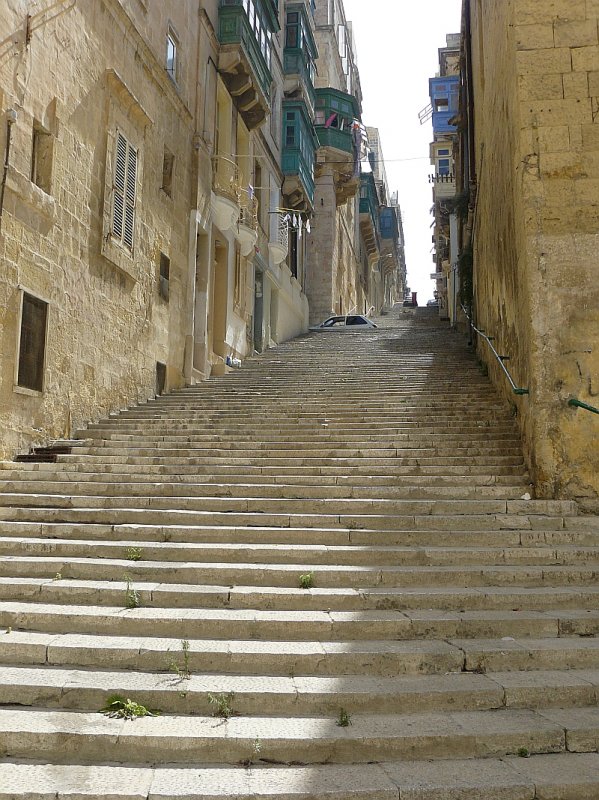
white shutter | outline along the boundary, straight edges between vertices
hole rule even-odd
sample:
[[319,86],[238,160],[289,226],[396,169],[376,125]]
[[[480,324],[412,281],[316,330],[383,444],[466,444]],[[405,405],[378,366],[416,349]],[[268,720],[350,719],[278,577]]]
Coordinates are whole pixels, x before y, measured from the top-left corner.
[[113,207],[112,234],[114,238],[121,242],[129,249],[133,250],[135,214],[137,162],[137,152],[120,132],[117,132],[117,137],[115,161],[113,184]]

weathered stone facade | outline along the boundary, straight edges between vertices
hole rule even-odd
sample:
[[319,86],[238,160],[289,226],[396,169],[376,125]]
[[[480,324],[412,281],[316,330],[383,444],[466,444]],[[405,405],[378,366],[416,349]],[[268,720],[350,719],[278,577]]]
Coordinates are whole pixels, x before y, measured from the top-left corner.
[[478,349],[498,386],[511,395],[520,423],[535,484],[539,495],[582,498],[591,505],[599,490],[599,432],[597,414],[567,405],[572,397],[595,407],[599,406],[599,112],[599,5],[591,0],[505,0],[471,0],[464,3],[465,58],[471,65],[468,78],[471,106],[465,103],[461,112],[468,117],[474,152],[463,156],[472,163],[471,221],[474,262],[474,307],[477,325],[495,338],[497,350],[511,359],[506,363],[518,386],[530,389],[528,396],[514,396],[485,342],[479,339]]
[[[274,108],[246,76],[240,97],[239,46],[221,46],[219,0],[152,4],[144,0],[91,0],[33,3],[28,0],[11,0],[0,5],[0,28],[4,33],[0,66],[0,151],[8,156],[0,222],[0,382],[1,458],[60,437],[106,414],[170,389],[225,371],[227,357],[245,357],[258,345],[269,346],[301,333],[308,324],[307,298],[286,264],[270,259],[271,211],[280,205],[281,94],[273,93]],[[23,380],[21,336],[30,304],[41,311],[36,332],[41,356],[35,379]],[[269,63],[273,85],[282,86],[281,39],[273,35]],[[262,204],[258,221],[242,209],[259,174]],[[230,222],[224,227],[219,179],[234,189]],[[262,260],[261,287],[269,302],[256,304],[254,255]],[[224,175],[221,166],[232,161],[235,175]],[[236,218],[249,221],[245,239]]]

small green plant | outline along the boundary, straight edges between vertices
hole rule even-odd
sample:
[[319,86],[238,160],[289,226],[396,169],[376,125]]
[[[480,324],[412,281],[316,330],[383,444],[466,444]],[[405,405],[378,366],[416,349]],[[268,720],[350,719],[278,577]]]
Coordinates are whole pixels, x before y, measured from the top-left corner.
[[299,584],[300,588],[306,590],[311,589],[314,585],[314,572],[309,572],[299,576]]
[[131,584],[131,580],[129,576],[125,576],[126,585],[125,594],[125,604],[126,608],[132,609],[140,606],[141,602],[140,597],[138,592]]
[[517,752],[517,756],[524,758],[529,758],[531,754],[527,747],[520,747]]
[[143,551],[141,547],[135,547],[131,546],[126,549],[126,559],[132,561],[137,561],[142,560],[143,556]]
[[208,694],[208,701],[214,708],[211,716],[220,717],[226,719],[232,716],[234,712],[231,705],[234,698],[234,692],[230,692],[228,693]]
[[58,581],[58,580],[62,580],[62,574],[59,572],[57,572],[54,577],[53,580]]
[[345,709],[341,708],[339,714],[338,718],[336,722],[337,726],[342,727],[347,727],[351,725],[351,717]]
[[252,751],[249,757],[241,762],[240,762],[243,767],[249,768],[255,763],[259,760],[261,749],[261,740],[257,737],[252,744]]
[[12,627],[10,626],[6,629],[5,633],[8,634],[12,633]]
[[177,674],[180,680],[185,680],[189,679],[191,674],[190,667],[190,657],[189,652],[190,648],[190,644],[189,640],[181,640],[182,664],[172,660],[169,665],[169,669]]
[[119,695],[110,696],[105,706],[100,712],[111,718],[120,718],[130,720],[147,716],[157,716],[160,712],[156,710],[149,710],[144,706],[129,698],[125,698]]

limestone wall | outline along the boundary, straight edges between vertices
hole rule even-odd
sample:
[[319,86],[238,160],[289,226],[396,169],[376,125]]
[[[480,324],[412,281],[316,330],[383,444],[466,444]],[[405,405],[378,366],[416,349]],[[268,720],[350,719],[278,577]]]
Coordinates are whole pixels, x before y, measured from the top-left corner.
[[[0,4],[0,30],[9,34],[0,64],[0,149],[4,155],[7,132],[6,109],[17,111],[17,122],[12,126],[10,160],[0,232],[0,418],[2,425],[0,456],[9,457],[34,442],[67,435],[85,422],[155,393],[156,361],[167,364],[167,385],[173,387],[183,383],[184,319],[182,313],[187,276],[192,121],[194,42],[197,37],[197,13],[191,14],[192,4],[168,3],[169,19],[179,38],[180,69],[176,87],[163,69],[167,18],[152,18],[160,30],[149,30],[143,3],[120,3],[116,0],[82,0],[53,4],[49,13],[38,3],[27,32],[26,19],[32,5],[24,0]],[[48,323],[43,393],[14,387],[22,290],[48,302]],[[133,253],[113,243],[109,230],[116,133],[120,130],[138,151]],[[38,126],[50,137],[51,149],[48,182],[42,190],[32,179],[33,132]],[[169,300],[159,295],[160,252],[170,259]],[[175,158],[171,193],[162,190],[165,147]]]
[[[510,356],[509,367],[519,385],[530,389],[529,397],[515,398],[496,366],[489,361],[492,377],[516,406],[529,462],[539,494],[595,499],[599,490],[599,417],[567,406],[571,397],[599,406],[599,71],[598,4],[589,0],[505,0],[471,0],[478,185],[475,225],[475,282],[477,322],[496,337],[497,348]],[[487,346],[479,343],[479,353],[487,359]]]

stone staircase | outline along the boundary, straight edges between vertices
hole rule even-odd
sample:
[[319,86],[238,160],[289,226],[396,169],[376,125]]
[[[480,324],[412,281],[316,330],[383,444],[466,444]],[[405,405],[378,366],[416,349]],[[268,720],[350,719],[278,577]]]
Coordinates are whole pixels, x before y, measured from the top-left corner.
[[[0,799],[197,800],[325,800],[597,800],[599,796],[599,519],[579,516],[573,502],[526,499],[532,492],[514,422],[462,340],[423,310],[389,314],[375,331],[311,334],[254,359],[232,374],[128,410],[81,432],[70,454],[56,454],[56,463],[3,464],[0,512]],[[160,713],[129,720],[99,713],[115,693]]]

